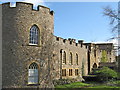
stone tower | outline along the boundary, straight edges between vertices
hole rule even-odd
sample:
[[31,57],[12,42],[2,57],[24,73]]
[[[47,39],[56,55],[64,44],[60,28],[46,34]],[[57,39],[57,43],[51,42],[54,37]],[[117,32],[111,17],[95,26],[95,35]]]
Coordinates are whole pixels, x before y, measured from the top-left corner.
[[[14,88],[23,87],[21,88],[28,87],[33,87],[31,86],[38,87],[42,87],[40,88],[49,87],[53,87],[52,80],[52,57],[50,56],[54,55],[52,53],[51,47],[53,50],[53,44],[52,46],[53,40],[53,36],[54,22],[53,11],[50,11],[50,9],[46,7],[42,6],[38,6],[37,10],[33,10],[33,5],[29,3],[17,2],[16,5],[16,7],[10,7],[10,3],[5,3],[1,5],[0,6],[2,9],[2,56],[2,60],[3,70],[2,68],[3,73],[2,82],[2,87],[5,88]],[[29,74],[32,75],[30,71],[29,72],[30,68],[32,70],[37,70],[38,80],[37,80],[33,77],[36,81],[32,80],[33,79],[29,77]],[[36,35],[38,36],[36,38],[30,37],[33,36]],[[36,30],[36,32],[32,31],[29,30]],[[32,66],[33,64],[32,69],[30,67],[31,64]],[[33,40],[33,42],[31,41],[29,40]],[[37,40],[37,42],[34,41]]]

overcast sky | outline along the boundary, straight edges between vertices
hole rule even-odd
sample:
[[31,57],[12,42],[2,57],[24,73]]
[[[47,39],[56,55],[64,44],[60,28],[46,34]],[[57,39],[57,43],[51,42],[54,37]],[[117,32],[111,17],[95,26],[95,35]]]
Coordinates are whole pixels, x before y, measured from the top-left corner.
[[[105,17],[102,13],[103,11],[103,7],[109,6],[117,10],[118,4],[117,2],[45,2],[42,0],[18,0],[16,1],[21,1],[33,3],[35,6],[40,5],[44,5],[48,7],[55,12],[54,18],[54,35],[64,38],[70,38],[81,39],[85,41],[86,42],[103,42],[112,37],[112,34],[110,30],[109,22],[109,18]],[[6,0],[1,0],[1,4],[2,3]],[[16,2],[13,0],[9,0],[7,1]],[[87,0],[90,1],[95,1],[93,0]],[[109,0],[109,1],[113,1],[113,0]],[[118,1],[116,0],[114,0],[114,1]],[[64,0],[66,1],[68,0]],[[71,1],[73,0],[69,0]],[[114,41],[115,43],[115,40]]]

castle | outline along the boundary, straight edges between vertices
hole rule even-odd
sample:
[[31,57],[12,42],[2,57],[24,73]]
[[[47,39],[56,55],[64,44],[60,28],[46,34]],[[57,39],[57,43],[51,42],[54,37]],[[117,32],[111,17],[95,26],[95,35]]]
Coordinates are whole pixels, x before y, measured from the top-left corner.
[[2,9],[1,14],[2,12],[2,68],[2,87],[5,88],[27,88],[32,87],[47,88],[52,88],[54,87],[53,82],[53,80],[65,79],[69,79],[73,78],[79,81],[83,80],[82,79],[82,76],[85,76],[91,73],[93,68],[98,68],[100,64],[100,62],[105,62],[104,59],[107,62],[115,62],[115,56],[113,50],[113,43],[102,43],[98,44],[92,43],[84,43],[83,40],[78,40],[77,44],[75,39],[68,38],[70,39],[64,39],[60,37],[54,36],[54,12],[49,10],[49,8],[42,6],[38,6],[38,9],[36,10],[33,9],[33,5],[29,3],[17,2],[15,7],[10,7],[10,3],[5,3],[0,5]]

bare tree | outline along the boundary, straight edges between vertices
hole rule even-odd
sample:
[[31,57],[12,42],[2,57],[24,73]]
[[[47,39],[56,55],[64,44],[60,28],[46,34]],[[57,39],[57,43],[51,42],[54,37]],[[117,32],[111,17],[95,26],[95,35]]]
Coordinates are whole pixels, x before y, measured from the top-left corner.
[[[120,17],[119,16],[120,12],[118,8],[118,11],[113,9],[109,6],[107,6],[103,8],[103,15],[108,17],[110,19],[110,23],[109,23],[111,27],[111,32],[113,33],[113,37],[112,37],[108,40],[114,39],[118,39],[116,40],[120,39],[120,35],[118,35],[119,33],[117,32],[120,32],[119,28],[120,30],[120,25],[119,27],[120,23],[119,25]],[[120,48],[120,47],[118,44],[117,47],[118,51]]]
[[111,29],[113,33],[116,32],[114,33],[118,32],[118,20],[120,20],[120,18],[118,16],[118,12],[110,7],[111,6],[108,6],[103,8],[104,12],[103,10],[103,15],[109,17],[110,21],[110,25],[112,25],[112,29]]
[[[120,42],[119,44],[120,36],[120,1],[118,4],[118,10],[115,10],[108,6],[102,9],[105,11],[103,11],[103,15],[109,17],[110,19],[110,25],[112,26],[111,30],[114,35],[112,38],[109,39],[117,39],[118,40],[118,44],[116,48],[117,52],[120,53]],[[120,72],[120,54],[117,55],[119,55],[117,60],[118,62],[118,72]]]

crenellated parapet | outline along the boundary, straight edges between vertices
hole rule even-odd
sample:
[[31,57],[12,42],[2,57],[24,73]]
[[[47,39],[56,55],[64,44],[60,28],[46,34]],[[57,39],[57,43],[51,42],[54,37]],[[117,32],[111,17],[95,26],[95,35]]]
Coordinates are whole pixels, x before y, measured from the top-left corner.
[[[20,2],[16,2],[13,6],[12,3],[8,2],[9,3],[3,3],[2,6],[3,7],[12,9],[23,8],[25,9],[25,7],[28,11],[28,9],[32,11],[36,11],[40,12],[49,13],[50,15],[54,15],[54,12],[49,10],[51,9],[50,8],[40,5],[37,6],[37,9],[34,9],[34,7],[32,3]],[[20,10],[21,9],[19,9],[19,10]]]
[[84,45],[83,41],[84,43],[84,41],[82,40],[78,40],[78,42],[76,41],[77,40],[72,38],[64,39],[60,37],[55,36],[54,39],[58,42],[62,44],[70,45],[70,46],[82,48],[88,49],[88,46]]

